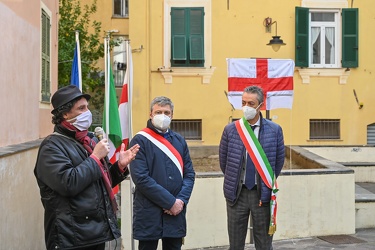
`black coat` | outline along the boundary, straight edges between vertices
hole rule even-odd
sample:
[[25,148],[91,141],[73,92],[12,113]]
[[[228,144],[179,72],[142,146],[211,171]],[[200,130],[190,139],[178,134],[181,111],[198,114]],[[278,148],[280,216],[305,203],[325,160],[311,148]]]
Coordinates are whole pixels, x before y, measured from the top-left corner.
[[[56,124],[54,133],[45,138],[40,147],[34,171],[40,190],[41,200],[45,210],[44,217],[45,239],[47,249],[73,249],[79,247],[94,245],[115,239],[121,236],[120,232],[118,228],[116,216],[112,208],[109,196],[102,180],[102,175],[100,167],[94,159],[88,156],[88,154],[81,144],[74,139],[74,132],[65,129]],[[112,186],[114,186],[126,178],[128,171],[123,174],[120,171],[117,163],[110,167],[110,172],[112,179]]]

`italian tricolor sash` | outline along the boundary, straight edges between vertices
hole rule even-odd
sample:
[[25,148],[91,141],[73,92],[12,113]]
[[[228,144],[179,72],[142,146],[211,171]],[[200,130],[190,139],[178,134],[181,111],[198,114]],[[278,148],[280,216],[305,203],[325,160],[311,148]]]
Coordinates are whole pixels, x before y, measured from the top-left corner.
[[150,141],[168,156],[174,163],[180,172],[181,173],[181,177],[183,177],[183,161],[181,156],[179,153],[171,143],[166,139],[152,130],[148,128],[146,128],[136,133],[145,137]]
[[246,119],[244,117],[241,119],[236,121],[235,124],[238,133],[247,151],[264,183],[272,190],[270,205],[271,212],[271,216],[269,230],[270,235],[274,234],[276,230],[276,217],[277,207],[276,196],[278,189],[275,175],[264,151],[258,140]]

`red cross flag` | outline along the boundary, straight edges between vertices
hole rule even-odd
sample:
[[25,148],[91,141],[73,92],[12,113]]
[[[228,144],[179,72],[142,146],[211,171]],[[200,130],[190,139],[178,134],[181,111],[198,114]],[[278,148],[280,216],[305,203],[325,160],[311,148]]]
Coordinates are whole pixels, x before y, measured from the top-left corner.
[[227,59],[228,75],[228,99],[235,109],[242,109],[242,98],[243,90],[247,87],[253,85],[263,88],[264,94],[265,105],[262,106],[262,109],[270,110],[280,108],[286,108],[291,109],[293,101],[293,85],[294,61],[290,59],[256,59],[236,58]]

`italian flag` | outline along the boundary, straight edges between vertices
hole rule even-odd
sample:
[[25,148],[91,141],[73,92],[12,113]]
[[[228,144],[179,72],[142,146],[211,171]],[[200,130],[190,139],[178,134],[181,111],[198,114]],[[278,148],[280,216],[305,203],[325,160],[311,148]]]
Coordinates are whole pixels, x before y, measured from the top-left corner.
[[270,110],[280,108],[284,108],[291,109],[293,102],[293,87],[294,61],[290,59],[259,59],[237,58],[227,59],[228,81],[228,99],[229,101],[235,109],[242,109],[242,97],[243,91],[247,86],[255,85],[263,89],[264,95],[265,105],[262,106],[262,109]]
[[[103,128],[107,135],[110,146],[110,151],[108,155],[111,163],[115,163],[118,159],[118,153],[121,148],[121,144],[124,143],[126,150],[128,148],[131,131],[131,104],[132,78],[133,78],[132,69],[131,48],[128,40],[126,41],[127,53],[127,67],[124,79],[120,100],[120,104],[118,105],[112,70],[109,50],[107,50],[107,58],[106,67],[108,73],[105,81],[109,83],[106,86],[106,94],[105,109],[103,123]],[[119,191],[119,186],[116,186],[113,190],[115,194]]]
[[110,54],[109,37],[104,38],[105,64],[105,98],[104,105],[103,124],[103,128],[110,144],[110,151],[108,156],[112,163],[117,160],[112,161],[114,156],[117,148],[121,146],[122,140],[122,136],[118,108],[118,104],[117,99],[112,70]]

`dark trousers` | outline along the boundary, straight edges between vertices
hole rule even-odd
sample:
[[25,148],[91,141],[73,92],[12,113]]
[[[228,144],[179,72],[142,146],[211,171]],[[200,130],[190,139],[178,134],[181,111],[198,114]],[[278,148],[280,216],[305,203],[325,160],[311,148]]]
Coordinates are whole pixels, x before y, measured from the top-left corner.
[[227,203],[227,215],[228,233],[230,246],[230,250],[243,250],[245,246],[246,235],[248,230],[249,220],[249,216],[251,215],[255,248],[258,250],[268,250],[272,249],[272,237],[268,234],[270,218],[270,207],[259,206],[259,200],[256,190],[249,190],[243,187],[235,205],[231,206]]
[[[180,250],[182,245],[182,238],[162,238],[162,249],[165,250]],[[154,240],[150,241],[139,241],[138,249],[141,250],[156,250],[158,245],[158,241],[160,240]]]
[[104,250],[105,248],[105,243],[102,243],[94,246],[86,247],[79,248],[76,250]]

